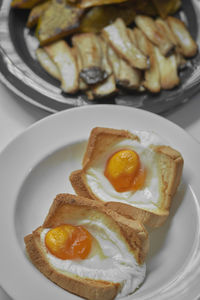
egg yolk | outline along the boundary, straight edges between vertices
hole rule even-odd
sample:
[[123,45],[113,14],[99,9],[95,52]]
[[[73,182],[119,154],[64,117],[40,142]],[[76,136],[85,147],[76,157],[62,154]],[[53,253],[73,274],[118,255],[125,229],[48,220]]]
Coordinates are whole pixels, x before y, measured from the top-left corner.
[[113,186],[117,192],[134,191],[142,188],[144,184],[146,176],[146,172],[145,168],[141,165],[139,156],[135,151],[131,150],[120,150],[112,155],[108,160],[105,170],[104,174]]
[[76,259],[85,259],[90,252],[92,244],[92,236],[86,229],[81,226],[75,226],[67,224],[63,224],[48,231],[45,237],[45,242],[46,246],[50,253],[59,258],[64,260],[69,259],[71,260]]

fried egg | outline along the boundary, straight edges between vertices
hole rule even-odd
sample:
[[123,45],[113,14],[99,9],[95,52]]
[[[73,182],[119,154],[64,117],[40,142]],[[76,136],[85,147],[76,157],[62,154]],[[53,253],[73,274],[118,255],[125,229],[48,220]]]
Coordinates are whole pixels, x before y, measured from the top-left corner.
[[151,149],[150,145],[164,145],[165,143],[159,136],[154,133],[145,131],[134,131],[132,133],[138,136],[140,140],[134,139],[128,139],[126,138],[118,142],[111,146],[107,147],[100,157],[91,164],[89,168],[85,172],[85,177],[86,183],[90,190],[97,198],[106,202],[123,202],[136,207],[151,210],[155,210],[159,204],[160,198],[160,190],[159,177],[156,157],[156,153]]
[[144,280],[146,272],[146,264],[139,265],[125,240],[119,237],[115,232],[111,230],[98,219],[83,219],[78,221],[77,225],[63,224],[55,228],[44,228],[41,233],[40,238],[48,260],[53,267],[59,271],[70,273],[77,276],[90,279],[107,281],[120,284],[121,288],[117,298],[120,298],[126,296],[134,292],[136,288],[138,288]]

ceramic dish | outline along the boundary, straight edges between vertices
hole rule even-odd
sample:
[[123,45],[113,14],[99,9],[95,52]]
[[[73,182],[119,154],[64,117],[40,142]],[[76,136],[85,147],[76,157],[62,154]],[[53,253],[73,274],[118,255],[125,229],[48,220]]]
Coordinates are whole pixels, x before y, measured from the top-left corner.
[[40,225],[41,225],[56,194],[64,192],[74,193],[68,179],[70,171],[80,168],[83,154],[90,131],[94,126],[101,126],[132,130],[150,130],[165,138],[171,145],[182,153],[185,161],[182,181],[172,205],[170,217],[162,227],[152,232],[150,236],[151,245],[147,261],[147,271],[146,278],[142,286],[134,294],[123,299],[129,300],[133,299],[140,300],[162,300],[166,299],[181,300],[196,300],[200,294],[200,187],[199,183],[200,145],[188,135],[185,131],[169,121],[157,115],[138,109],[112,105],[99,105],[70,109],[53,115],[35,124],[10,143],[0,154],[0,188],[1,192],[0,211],[0,232],[1,240],[0,263],[0,284],[14,300],[56,299],[63,300],[71,300],[80,299],[57,286],[40,273],[27,258],[23,240],[24,236]]
[[[38,46],[38,42],[33,33],[25,26],[28,15],[28,11],[10,9],[10,0],[0,0],[0,79],[6,86],[23,99],[46,110],[53,112],[60,111],[67,108],[87,105],[91,104],[95,105],[104,103],[129,106],[141,108],[156,113],[161,113],[173,108],[178,105],[190,99],[193,94],[199,91],[200,83],[200,54],[190,61],[189,66],[180,73],[181,83],[178,87],[170,91],[163,91],[157,95],[153,95],[147,92],[141,93],[134,92],[121,94],[117,96],[93,101],[89,101],[82,95],[70,96],[61,92],[58,81],[54,79],[43,70],[36,59],[35,54],[35,50]],[[200,34],[199,30],[200,26],[199,22],[200,18],[200,4],[198,0],[182,0],[182,9],[177,16],[185,20],[192,35],[200,46]]]

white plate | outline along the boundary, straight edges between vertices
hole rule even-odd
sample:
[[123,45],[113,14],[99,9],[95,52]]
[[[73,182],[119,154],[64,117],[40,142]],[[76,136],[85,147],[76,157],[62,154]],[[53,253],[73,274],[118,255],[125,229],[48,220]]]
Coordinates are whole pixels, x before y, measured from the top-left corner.
[[0,189],[1,193],[0,210],[0,235],[1,239],[0,264],[0,284],[14,300],[28,300],[43,299],[53,300],[80,299],[68,293],[54,284],[41,274],[31,263],[25,255],[23,237],[42,223],[47,213],[53,199],[57,193],[66,192],[73,192],[69,182],[68,177],[71,171],[80,168],[85,145],[91,129],[96,126],[102,126],[133,130],[150,130],[156,132],[168,140],[171,145],[182,153],[185,161],[183,177],[179,190],[173,202],[170,216],[165,225],[151,233],[150,238],[151,244],[147,262],[147,274],[145,282],[135,294],[125,299],[153,300],[168,299],[193,300],[200,296],[200,288],[199,284],[200,274],[200,192],[199,176],[200,156],[200,145],[180,128],[160,116],[141,110],[119,106],[109,105],[100,105],[72,109],[53,115],[35,124],[14,140],[7,147],[0,155]]

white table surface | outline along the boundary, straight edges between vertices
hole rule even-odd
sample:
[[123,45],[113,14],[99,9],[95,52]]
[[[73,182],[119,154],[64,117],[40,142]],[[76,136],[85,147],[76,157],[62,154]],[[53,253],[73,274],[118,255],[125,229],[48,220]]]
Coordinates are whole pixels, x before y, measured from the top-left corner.
[[[20,99],[16,96],[0,83],[0,151],[14,138],[32,124],[41,119],[50,115],[51,114],[38,108]],[[188,102],[183,105],[179,106],[172,111],[164,114],[164,118],[165,117],[178,125],[184,129],[191,135],[200,143],[200,94],[195,96]],[[11,299],[0,287],[0,300],[9,300]]]

